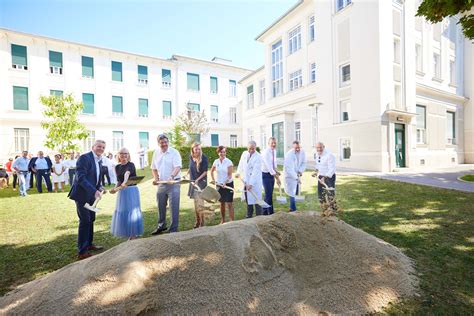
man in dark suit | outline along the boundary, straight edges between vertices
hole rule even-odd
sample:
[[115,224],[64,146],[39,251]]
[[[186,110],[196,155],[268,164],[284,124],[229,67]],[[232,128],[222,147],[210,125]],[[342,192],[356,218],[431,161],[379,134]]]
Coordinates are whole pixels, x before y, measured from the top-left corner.
[[77,212],[79,218],[78,241],[78,259],[81,260],[92,256],[89,251],[101,250],[103,247],[93,244],[93,226],[95,219],[95,212],[88,210],[83,206],[87,203],[91,206],[97,197],[99,197],[103,189],[100,184],[101,177],[102,157],[106,144],[101,140],[97,140],[92,148],[91,152],[81,155],[77,161],[76,168],[76,175],[73,184],[69,193],[69,198],[75,201]]
[[[28,167],[31,172],[31,177],[36,176],[36,181],[37,191],[42,194],[42,184],[44,178],[47,188],[48,192],[52,192],[52,186],[50,177],[51,173],[52,163],[49,157],[45,157],[43,151],[39,151],[38,156],[31,159]],[[30,185],[32,185],[32,181],[31,183]]]

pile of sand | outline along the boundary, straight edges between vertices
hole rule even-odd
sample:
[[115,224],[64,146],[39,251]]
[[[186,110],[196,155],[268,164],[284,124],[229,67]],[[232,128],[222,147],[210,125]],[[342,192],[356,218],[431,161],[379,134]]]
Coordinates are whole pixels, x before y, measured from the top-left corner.
[[395,247],[337,219],[324,219],[314,213],[285,214],[279,213],[272,216],[262,217],[180,233],[126,242],[90,259],[74,263],[35,281],[25,284],[0,299],[0,314],[89,314],[93,313],[136,314],[242,314],[255,313],[276,314],[313,313],[321,311],[332,313],[362,313],[378,311],[389,303],[415,294],[417,284],[411,260]]

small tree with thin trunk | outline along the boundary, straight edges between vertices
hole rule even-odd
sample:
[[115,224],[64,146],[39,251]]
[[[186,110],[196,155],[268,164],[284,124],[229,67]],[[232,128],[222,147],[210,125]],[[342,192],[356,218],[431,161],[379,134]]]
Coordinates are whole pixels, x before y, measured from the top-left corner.
[[181,127],[176,121],[172,128],[167,134],[169,138],[170,143],[173,147],[178,149],[182,147],[186,144],[186,140]]
[[205,111],[198,111],[191,109],[187,104],[187,110],[180,115],[177,119],[175,124],[179,125],[182,131],[187,137],[187,145],[189,145],[196,140],[197,136],[206,135],[209,131],[209,123],[206,116]]
[[83,111],[83,103],[75,101],[71,93],[65,96],[41,96],[40,101],[44,106],[43,114],[46,120],[42,121],[41,124],[42,128],[46,130],[46,140],[44,144],[49,149],[62,153],[70,152],[79,150],[78,142],[88,137],[88,133],[85,126],[79,121],[78,116]]

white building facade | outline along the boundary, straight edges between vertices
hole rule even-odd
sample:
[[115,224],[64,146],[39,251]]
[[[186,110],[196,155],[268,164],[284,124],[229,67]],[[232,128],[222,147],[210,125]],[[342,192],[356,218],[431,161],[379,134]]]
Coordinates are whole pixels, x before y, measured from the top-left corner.
[[473,44],[465,39],[454,18],[432,25],[416,16],[416,5],[413,1],[302,0],[255,38],[264,45],[265,65],[241,80],[244,111],[243,138],[256,140],[263,148],[268,137],[273,136],[278,140],[280,158],[290,148],[294,140],[301,141],[309,159],[313,159],[313,145],[320,140],[337,156],[340,167],[380,171],[392,171],[398,168],[447,167],[462,163],[474,163],[474,117],[472,100],[474,88],[473,77]]
[[83,151],[88,151],[96,138],[107,141],[107,152],[116,152],[122,147],[128,147],[134,157],[140,144],[146,148],[155,148],[157,135],[171,131],[174,119],[189,108],[205,111],[210,124],[210,133],[199,136],[203,145],[219,145],[234,146],[241,145],[242,115],[238,98],[240,86],[236,83],[251,71],[230,65],[227,61],[216,58],[209,61],[174,55],[169,59],[162,59],[63,41],[4,29],[0,29],[0,93],[3,97],[0,103],[0,136],[1,142],[0,157],[2,161],[26,149],[34,153],[39,150],[49,151],[44,147],[45,133],[40,124],[44,119],[39,96],[44,95],[72,93],[76,100],[84,101],[84,109],[79,119],[89,130],[89,138],[79,145]]

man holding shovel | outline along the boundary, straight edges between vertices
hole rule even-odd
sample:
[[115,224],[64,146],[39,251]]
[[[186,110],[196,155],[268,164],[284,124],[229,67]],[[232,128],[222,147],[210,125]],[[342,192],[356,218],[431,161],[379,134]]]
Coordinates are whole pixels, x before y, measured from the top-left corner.
[[179,152],[175,149],[169,146],[169,141],[167,136],[162,134],[157,137],[158,144],[160,148],[154,151],[151,166],[155,184],[161,180],[169,181],[169,183],[158,183],[157,198],[159,217],[158,225],[155,231],[152,232],[152,235],[157,235],[167,230],[166,221],[166,210],[168,199],[170,203],[171,221],[169,232],[173,233],[178,231],[179,217],[180,191],[180,183],[175,183],[181,179],[180,175],[182,164],[182,159]]
[[253,216],[254,204],[255,206],[255,212],[257,216],[262,215],[262,208],[260,204],[264,204],[267,208],[268,206],[265,202],[261,200],[262,190],[262,163],[261,155],[256,150],[256,145],[255,141],[249,141],[248,146],[248,150],[242,153],[237,170],[236,178],[241,178],[244,185],[242,200],[245,199],[247,206],[247,214],[246,218],[250,218]]
[[290,199],[290,207],[289,211],[293,212],[297,210],[296,205],[296,195],[298,195],[301,190],[301,183],[300,179],[302,175],[306,168],[306,159],[304,151],[301,148],[299,141],[293,141],[293,147],[285,156],[284,166],[285,184],[285,192],[289,195]]
[[[323,190],[323,185],[321,182],[325,183],[329,188],[335,188],[336,176],[336,159],[334,155],[326,149],[323,143],[319,142],[316,145],[316,164],[315,168],[318,173],[318,196],[320,204],[322,204],[325,202]],[[327,191],[327,194],[335,194],[335,190]]]
[[264,201],[271,207],[263,209],[263,215],[270,215],[274,213],[273,204],[273,195],[275,180],[280,188],[281,182],[279,178],[279,172],[277,171],[276,154],[276,144],[277,146],[276,138],[270,137],[268,141],[268,146],[262,153],[262,179],[265,195]]

